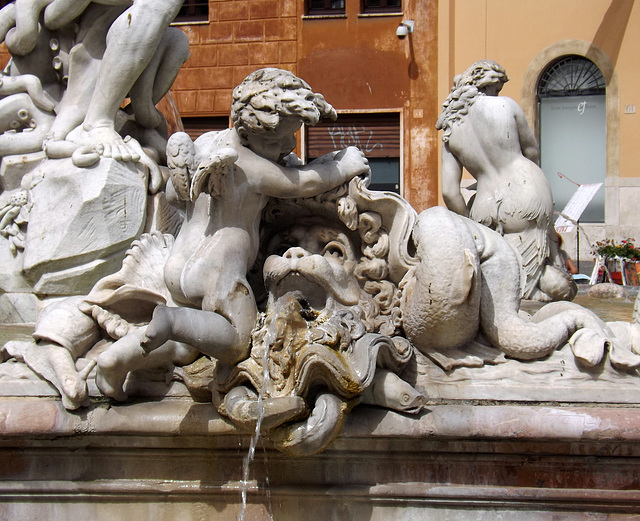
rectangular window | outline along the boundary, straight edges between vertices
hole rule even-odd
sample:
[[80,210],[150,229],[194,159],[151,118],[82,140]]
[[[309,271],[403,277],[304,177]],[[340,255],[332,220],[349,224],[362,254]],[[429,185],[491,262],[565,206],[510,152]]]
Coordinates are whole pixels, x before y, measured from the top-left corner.
[[[562,211],[578,188],[570,179],[581,184],[605,183],[607,170],[606,159],[606,95],[592,96],[550,97],[539,100],[541,166],[548,178],[553,195],[556,211]],[[579,219],[581,223],[603,223],[605,216],[605,190],[600,188]],[[558,172],[564,174],[566,178],[558,176]]]
[[182,7],[179,12],[174,21],[174,23],[199,22],[208,21],[209,0],[185,0]]
[[314,126],[306,128],[307,152],[307,162],[333,151],[340,150],[349,146],[355,146],[362,150],[369,161],[372,173],[370,189],[400,193],[400,113],[366,113],[354,114],[339,114],[337,121],[321,122]]
[[362,12],[366,14],[385,13],[402,13],[402,0],[362,0]]
[[230,121],[228,116],[222,116],[220,117],[183,117],[182,122],[185,132],[194,140],[204,133],[211,131],[220,131],[230,128]]
[[307,0],[307,15],[320,15],[345,14],[345,0]]

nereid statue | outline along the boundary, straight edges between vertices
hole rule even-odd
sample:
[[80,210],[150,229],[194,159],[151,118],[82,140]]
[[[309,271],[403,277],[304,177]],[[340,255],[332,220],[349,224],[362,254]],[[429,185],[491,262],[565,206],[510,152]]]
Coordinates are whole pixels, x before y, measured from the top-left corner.
[[[13,259],[6,282],[43,300],[32,341],[10,340],[1,349],[0,382],[11,382],[22,363],[55,388],[65,408],[99,407],[104,400],[123,401],[161,395],[177,385],[197,401],[212,402],[219,413],[242,431],[260,431],[279,450],[299,456],[323,451],[341,431],[350,410],[361,402],[412,414],[424,413],[429,397],[439,399],[433,387],[476,373],[491,380],[494,370],[517,379],[532,373],[553,373],[551,360],[558,355],[575,366],[576,379],[615,381],[615,386],[636,385],[640,346],[638,324],[606,324],[593,313],[570,302],[548,304],[532,317],[520,312],[523,250],[512,246],[512,237],[531,238],[538,252],[525,284],[528,297],[540,292],[557,299],[561,287],[550,282],[550,199],[521,211],[520,192],[502,193],[493,207],[485,183],[504,185],[505,178],[543,184],[538,167],[525,156],[529,141],[515,104],[501,97],[485,104],[481,96],[468,110],[467,120],[447,123],[445,157],[456,167],[446,172],[458,184],[462,166],[475,165],[474,148],[484,145],[473,136],[475,114],[513,119],[508,141],[519,177],[497,165],[472,171],[478,178],[477,198],[469,218],[456,193],[448,202],[458,213],[435,207],[418,214],[400,195],[369,190],[370,168],[362,152],[353,147],[330,153],[305,165],[293,154],[300,125],[336,117],[336,111],[302,79],[287,71],[270,68],[253,72],[233,91],[232,128],[192,139],[181,131],[169,137],[165,150],[153,152],[163,134],[153,104],[168,87],[181,51],[177,62],[158,51],[174,37],[155,33],[143,54],[152,60],[138,67],[139,80],[128,81],[132,105],[129,123],[116,131],[119,108],[96,126],[91,122],[93,99],[71,125],[54,110],[72,99],[49,94],[44,79],[8,75],[3,93],[39,108],[49,135],[35,139],[48,150],[14,187],[2,186],[8,203],[0,213],[6,237],[3,251]],[[136,15],[150,3],[48,1],[32,5],[18,0],[2,12],[5,38],[14,55],[42,58],[38,46],[46,31],[63,31],[70,39],[69,92],[84,27],[104,46],[102,64],[88,64],[84,74],[99,78],[123,21],[137,31]],[[68,197],[68,175],[98,193],[70,220],[47,217],[44,207],[56,197]],[[63,223],[69,234],[86,238],[82,252],[44,261],[37,238]],[[131,228],[99,248],[91,244],[112,230],[97,227],[106,217]],[[153,21],[163,28],[178,5],[168,1],[153,3],[164,14]],[[93,216],[95,199],[115,208]],[[35,33],[33,27],[44,11],[45,29]],[[134,218],[121,207],[134,197]],[[2,166],[19,177],[6,154]],[[504,80],[499,76],[489,83],[498,90]],[[111,21],[98,24],[95,9]],[[97,172],[105,172],[98,191]]]
[[[436,128],[443,130],[442,167],[442,185],[443,197],[448,208],[498,231],[518,250],[526,275],[526,281],[523,287],[523,298],[545,301],[556,300],[572,300],[578,289],[564,269],[563,257],[553,225],[553,200],[549,184],[539,165],[539,147],[521,109],[515,101],[498,94],[508,79],[504,69],[494,61],[483,60],[474,63],[463,73],[455,77],[452,90],[444,104]],[[459,188],[464,168],[477,180],[475,194],[467,205]]]

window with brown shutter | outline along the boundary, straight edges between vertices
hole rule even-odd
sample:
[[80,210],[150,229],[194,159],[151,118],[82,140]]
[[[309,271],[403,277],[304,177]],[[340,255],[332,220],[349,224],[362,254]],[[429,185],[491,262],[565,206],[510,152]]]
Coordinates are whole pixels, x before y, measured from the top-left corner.
[[306,127],[306,160],[310,161],[327,153],[345,148],[349,146],[355,146],[362,150],[368,159],[372,170],[371,189],[400,192],[400,113],[393,113],[357,113],[339,114],[337,121],[323,121],[312,127]]
[[225,116],[221,117],[183,117],[182,120],[184,131],[194,140],[201,135],[210,131],[218,131],[230,128],[229,118]]

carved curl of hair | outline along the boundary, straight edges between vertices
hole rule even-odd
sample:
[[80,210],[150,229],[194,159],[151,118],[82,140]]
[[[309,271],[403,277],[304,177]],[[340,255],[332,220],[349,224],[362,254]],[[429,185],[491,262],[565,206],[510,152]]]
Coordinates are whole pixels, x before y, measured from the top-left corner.
[[337,117],[335,109],[327,103],[321,94],[314,93],[306,82],[288,71],[274,68],[263,68],[250,74],[234,89],[231,116],[232,121],[241,137],[251,133],[262,133],[272,131],[277,128],[281,117],[295,117],[306,124],[315,125],[322,118],[330,117],[334,121]]
[[[454,124],[462,119],[468,113],[469,107],[481,96],[485,94],[481,90],[492,83],[498,81],[504,84],[509,81],[505,69],[493,60],[482,60],[475,62],[460,75],[455,76],[452,90],[442,106],[443,110],[436,124],[436,129],[444,131],[443,142],[448,142]],[[492,72],[497,73],[497,77],[488,75]]]
[[388,280],[389,270],[388,264],[389,244],[389,232],[383,227],[381,215],[372,211],[358,212],[357,205],[349,196],[345,196],[338,204],[340,218],[351,230],[356,227],[362,241],[361,251],[362,255],[356,267],[355,274],[363,290],[363,294],[358,305],[362,320],[368,331],[377,332],[384,335],[393,336],[401,321],[398,304],[399,296],[396,285]]

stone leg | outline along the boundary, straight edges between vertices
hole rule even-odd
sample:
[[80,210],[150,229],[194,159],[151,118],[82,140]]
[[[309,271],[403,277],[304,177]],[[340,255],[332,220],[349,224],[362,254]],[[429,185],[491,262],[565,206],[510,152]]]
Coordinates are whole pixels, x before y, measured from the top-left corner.
[[52,304],[44,309],[37,322],[34,334],[35,343],[25,342],[9,342],[3,347],[6,352],[23,360],[33,371],[56,387],[60,394],[65,408],[75,410],[87,401],[86,377],[94,365],[90,365],[81,372],[77,371],[75,361],[100,339],[101,333],[92,318],[81,312],[77,307],[82,297],[72,297]]
[[128,397],[123,388],[127,375],[132,371],[147,368],[155,368],[173,364],[185,365],[194,361],[199,353],[196,349],[184,344],[171,341],[165,343],[157,349],[148,354],[140,345],[145,336],[145,328],[138,328],[117,341],[99,356],[97,360],[96,385],[104,395],[124,402]]

